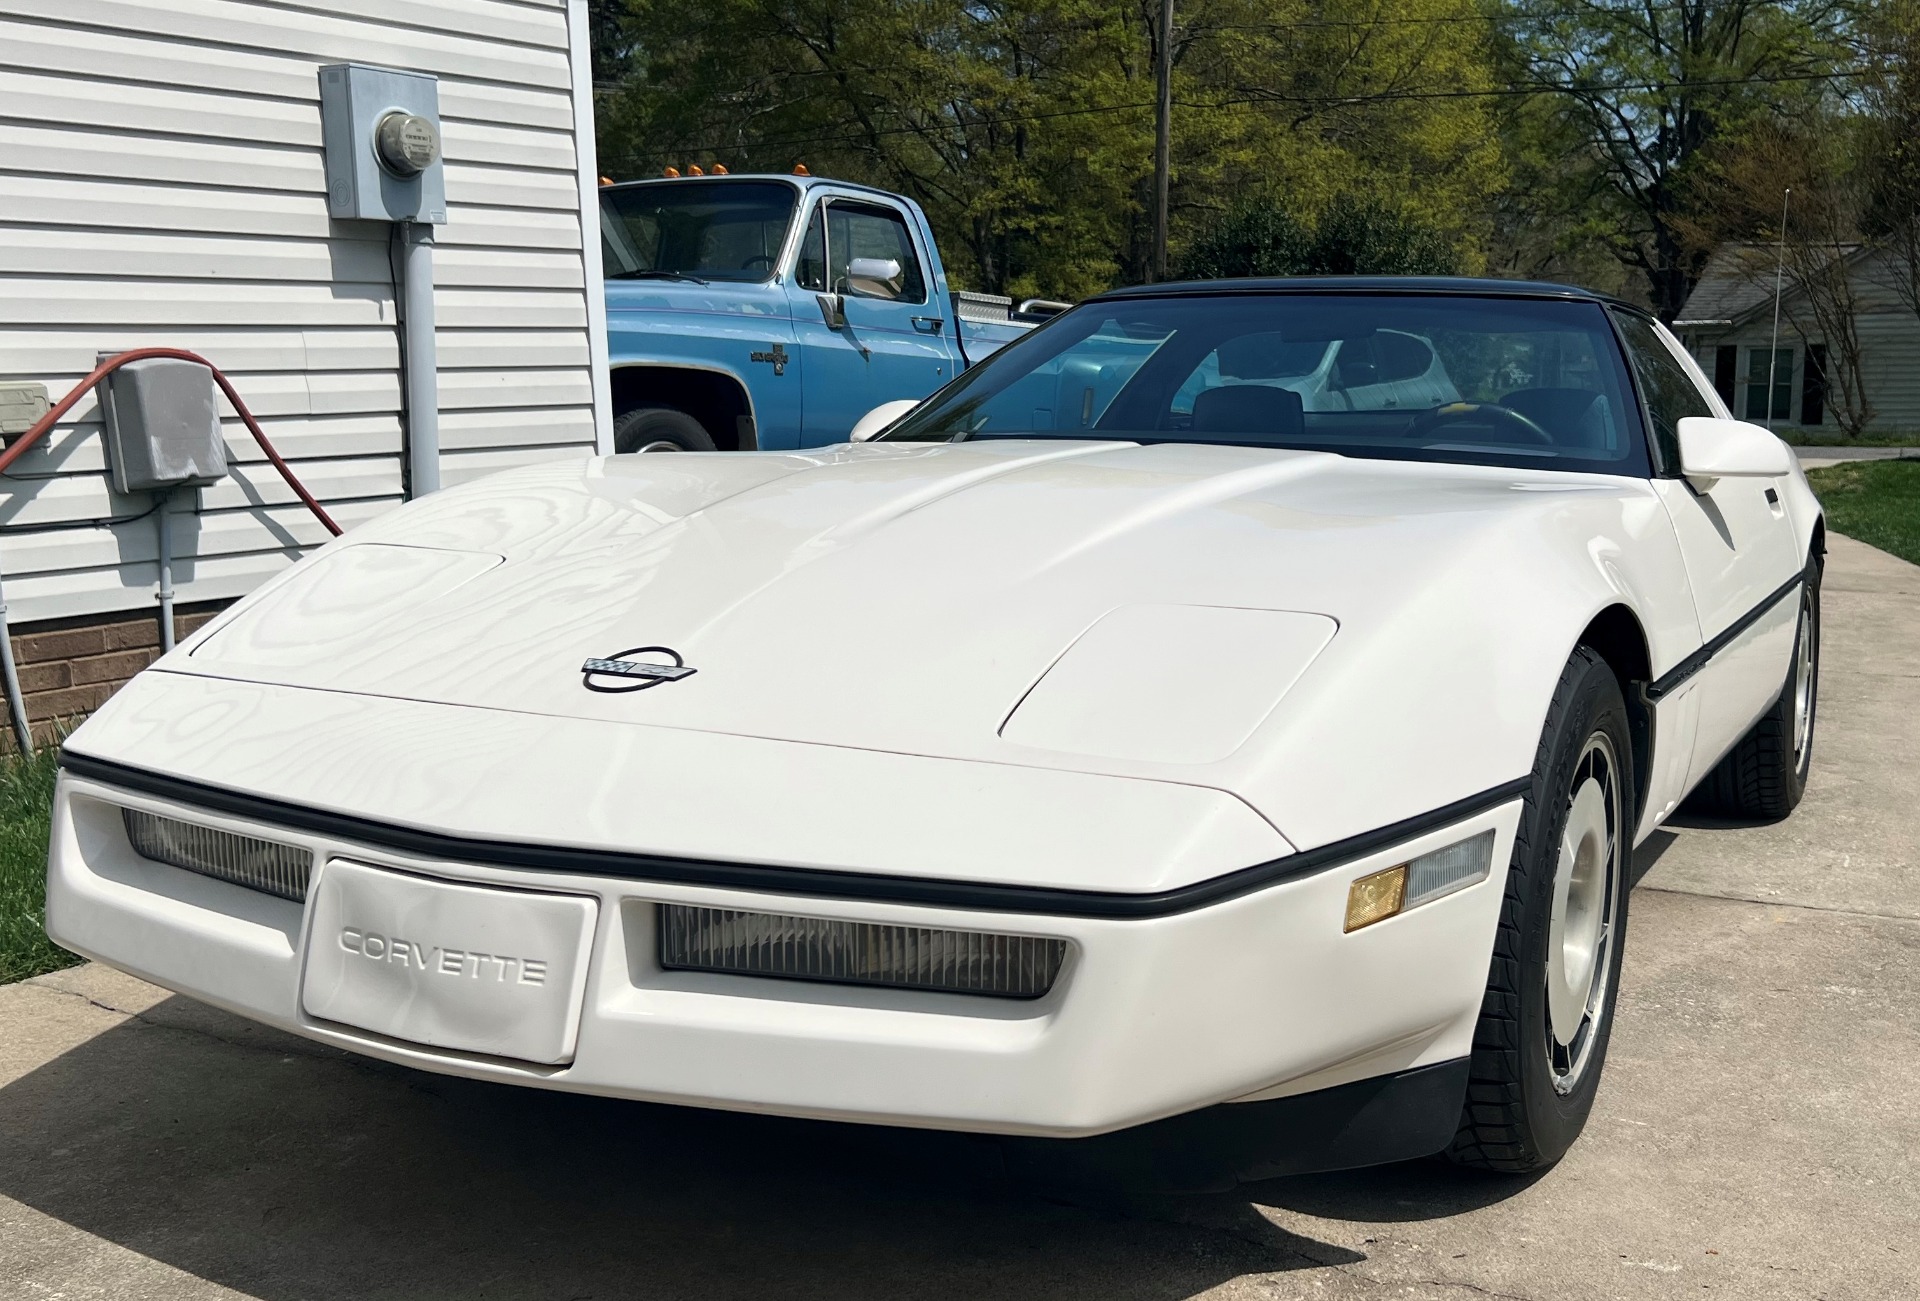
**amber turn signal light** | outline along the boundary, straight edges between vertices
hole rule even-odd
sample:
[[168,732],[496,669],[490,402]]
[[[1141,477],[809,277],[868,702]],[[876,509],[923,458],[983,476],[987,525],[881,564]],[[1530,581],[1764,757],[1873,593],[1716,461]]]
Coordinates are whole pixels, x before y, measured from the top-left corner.
[[1401,910],[1405,897],[1407,866],[1403,864],[1356,879],[1350,886],[1343,931],[1349,933],[1396,915]]

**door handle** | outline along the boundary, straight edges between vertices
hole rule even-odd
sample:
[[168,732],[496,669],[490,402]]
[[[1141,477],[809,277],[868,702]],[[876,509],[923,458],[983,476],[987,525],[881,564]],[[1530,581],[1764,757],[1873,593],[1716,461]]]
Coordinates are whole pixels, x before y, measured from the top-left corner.
[[944,319],[937,317],[916,316],[911,318],[913,326],[920,332],[938,335],[942,333],[944,326]]

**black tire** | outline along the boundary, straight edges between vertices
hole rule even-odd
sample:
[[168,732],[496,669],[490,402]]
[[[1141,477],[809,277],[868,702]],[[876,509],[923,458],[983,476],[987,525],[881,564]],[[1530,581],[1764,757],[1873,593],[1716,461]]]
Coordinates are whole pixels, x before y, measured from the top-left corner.
[[[1509,1173],[1540,1171],[1560,1160],[1584,1127],[1596,1094],[1610,1036],[1624,946],[1636,791],[1629,720],[1620,683],[1598,654],[1583,646],[1569,659],[1552,698],[1516,836],[1481,1014],[1475,1032],[1468,1089],[1457,1134],[1444,1156],[1456,1164]],[[1578,811],[1581,829],[1593,830],[1594,795],[1585,791],[1588,781],[1596,784],[1609,845],[1598,885],[1590,857],[1575,856],[1588,870],[1567,873],[1586,908],[1566,926],[1602,926],[1589,948],[1602,968],[1585,976],[1586,1001],[1559,1015],[1573,1028],[1563,1048],[1551,1026],[1555,1012],[1549,994],[1556,882],[1570,818]],[[1595,907],[1603,908],[1599,923],[1587,923]]]
[[[1807,562],[1792,660],[1781,694],[1772,707],[1702,781],[1688,802],[1689,810],[1733,818],[1773,821],[1787,817],[1802,799],[1811,766],[1817,705],[1820,638],[1820,568],[1817,556]],[[1795,727],[1800,714],[1800,669],[1803,650],[1807,667],[1804,734]]]
[[620,453],[644,451],[714,451],[717,447],[710,434],[693,416],[676,408],[654,406],[634,408],[618,415],[613,426],[615,450]]

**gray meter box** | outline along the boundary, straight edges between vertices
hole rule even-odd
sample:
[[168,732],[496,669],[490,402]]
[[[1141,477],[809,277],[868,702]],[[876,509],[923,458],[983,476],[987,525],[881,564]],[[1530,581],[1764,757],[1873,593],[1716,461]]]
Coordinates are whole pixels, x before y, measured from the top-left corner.
[[100,389],[105,442],[115,491],[128,494],[215,483],[226,474],[225,444],[220,431],[212,373],[204,365],[170,358],[151,358],[130,363],[111,373]]
[[444,224],[447,220],[436,77],[354,64],[325,65],[319,69],[323,139],[329,215],[340,218]]

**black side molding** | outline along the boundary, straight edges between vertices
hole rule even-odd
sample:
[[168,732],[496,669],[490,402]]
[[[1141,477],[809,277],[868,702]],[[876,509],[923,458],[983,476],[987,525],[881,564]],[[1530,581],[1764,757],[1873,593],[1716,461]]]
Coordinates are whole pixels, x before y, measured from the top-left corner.
[[1091,890],[994,884],[693,859],[557,846],[489,841],[405,827],[233,791],[93,757],[63,747],[60,766],[70,773],[120,788],[221,813],[418,856],[497,867],[732,888],[801,896],[903,903],[974,910],[1088,918],[1147,919],[1188,912],[1272,886],[1310,876],[1503,805],[1527,793],[1531,778],[1520,778],[1421,815],[1319,847],[1170,890],[1133,894]]
[[1722,651],[1786,597],[1798,592],[1804,582],[1804,573],[1799,573],[1764,599],[1646,688],[1645,694],[1650,701],[1656,701],[1668,694],[1704,668],[1714,655]]
[[1416,1159],[1444,1151],[1457,1131],[1470,1077],[1470,1059],[1466,1057],[1281,1099],[1218,1105],[1125,1130],[1087,1138],[1057,1139],[1014,1137],[1000,1139],[1011,1171],[1028,1181],[1076,1187],[1181,1193],[1228,1191],[1238,1183],[1289,1175],[1334,1171]]

